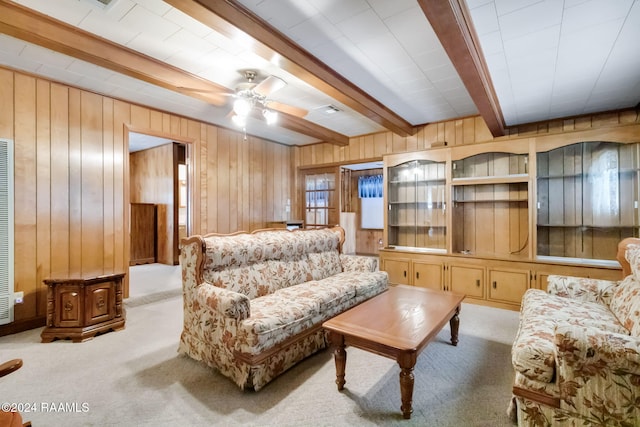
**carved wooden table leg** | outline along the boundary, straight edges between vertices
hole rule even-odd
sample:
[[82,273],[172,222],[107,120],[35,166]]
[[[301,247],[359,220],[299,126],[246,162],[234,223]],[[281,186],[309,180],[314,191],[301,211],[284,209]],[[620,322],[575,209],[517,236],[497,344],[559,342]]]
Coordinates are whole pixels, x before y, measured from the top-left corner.
[[460,324],[459,315],[461,306],[457,306],[455,313],[451,319],[450,318],[451,339],[451,343],[455,346],[457,346],[458,342],[459,322]]
[[339,390],[343,390],[345,382],[345,376],[346,358],[347,356],[345,348],[344,336],[333,332],[331,332],[329,337],[333,350],[336,369],[336,383]]
[[409,352],[398,355],[398,363],[401,369],[400,376],[401,402],[402,401],[401,409],[404,419],[411,419],[412,410],[412,400],[414,384],[414,376],[413,372],[417,359],[417,352]]

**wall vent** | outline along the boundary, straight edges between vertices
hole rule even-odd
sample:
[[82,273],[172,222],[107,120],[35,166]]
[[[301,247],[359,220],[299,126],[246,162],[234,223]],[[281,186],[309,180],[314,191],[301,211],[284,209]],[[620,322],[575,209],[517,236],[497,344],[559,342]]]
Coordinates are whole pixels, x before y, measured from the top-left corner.
[[4,140],[0,139],[0,325],[13,322],[14,318],[14,300],[13,296],[14,290],[14,172],[13,143],[8,140]]
[[113,4],[118,2],[118,0],[87,0],[88,2],[93,4],[94,5],[103,9],[105,9],[110,8]]

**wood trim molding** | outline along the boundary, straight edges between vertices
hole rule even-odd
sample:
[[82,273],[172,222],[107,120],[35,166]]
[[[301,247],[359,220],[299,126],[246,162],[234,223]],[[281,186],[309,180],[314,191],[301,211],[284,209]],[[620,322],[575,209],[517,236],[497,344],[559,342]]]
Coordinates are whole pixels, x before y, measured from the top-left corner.
[[466,87],[470,95],[493,136],[498,137],[505,135],[505,129],[504,120],[490,76],[467,9],[463,0],[418,0],[423,12],[431,24],[435,32]]
[[513,386],[513,394],[516,396],[531,400],[554,408],[560,408],[560,398],[547,395],[537,391],[522,388],[517,386]]
[[389,130],[403,137],[414,135],[418,129],[378,101],[337,73],[317,58],[304,49],[235,0],[164,0],[169,4],[215,30],[232,38],[244,33],[254,40],[253,52],[269,61],[277,61],[280,67]]

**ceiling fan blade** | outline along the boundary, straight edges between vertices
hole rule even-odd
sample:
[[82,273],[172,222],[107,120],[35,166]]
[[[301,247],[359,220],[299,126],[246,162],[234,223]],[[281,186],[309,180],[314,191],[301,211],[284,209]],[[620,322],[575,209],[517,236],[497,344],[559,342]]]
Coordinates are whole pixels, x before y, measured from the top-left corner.
[[257,93],[265,97],[281,89],[287,85],[285,81],[275,76],[271,75],[261,82],[252,89]]
[[298,117],[303,118],[308,114],[308,110],[290,105],[281,103],[276,101],[269,101],[267,105],[268,108],[277,111],[281,112]]

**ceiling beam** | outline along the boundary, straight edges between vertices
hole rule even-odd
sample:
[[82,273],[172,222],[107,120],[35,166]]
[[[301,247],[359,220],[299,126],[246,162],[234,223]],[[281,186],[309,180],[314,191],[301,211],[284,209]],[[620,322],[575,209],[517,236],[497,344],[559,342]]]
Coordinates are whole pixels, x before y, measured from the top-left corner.
[[229,89],[117,44],[12,2],[0,0],[0,32],[25,41],[89,62],[122,74],[220,106],[229,100],[224,95]]
[[478,40],[472,25],[469,13],[463,0],[417,0],[462,80],[470,95],[493,136],[497,137],[505,135],[505,129],[504,120]]
[[[110,41],[12,2],[0,0],[0,32],[43,47],[111,70],[218,106],[225,105],[229,99],[225,94],[234,92],[222,86]],[[349,137],[302,119],[288,117],[281,112],[278,126],[338,145],[347,145]]]
[[230,38],[250,36],[254,44],[252,48],[254,53],[269,61],[274,62],[281,68],[382,126],[401,136],[409,136],[414,134],[418,129],[389,109],[311,54],[235,0],[164,0],[169,4],[206,25]]

